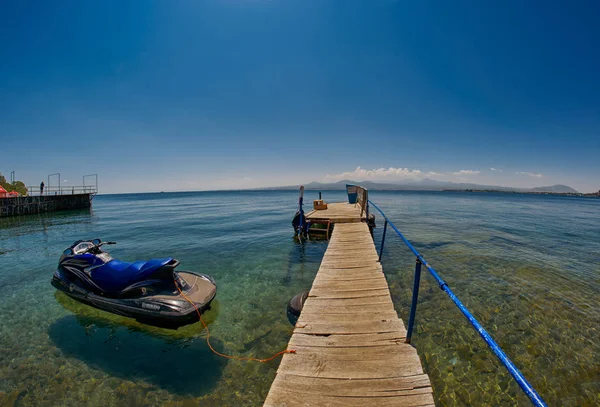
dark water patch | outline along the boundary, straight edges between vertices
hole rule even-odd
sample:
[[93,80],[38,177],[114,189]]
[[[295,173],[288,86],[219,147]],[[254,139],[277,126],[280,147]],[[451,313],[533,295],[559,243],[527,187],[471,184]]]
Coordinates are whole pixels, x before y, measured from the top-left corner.
[[413,246],[414,246],[420,250],[429,250],[441,248],[450,245],[457,243],[458,242],[448,241],[441,241],[425,243],[417,241],[412,242]]
[[[210,392],[219,380],[223,369],[227,361],[211,352],[202,338],[169,341],[137,331],[132,331],[120,326],[96,318],[76,316],[67,316],[56,321],[49,328],[48,335],[57,348],[67,357],[78,359],[113,376],[128,380],[144,380],[154,385],[177,394],[198,397]],[[211,343],[218,350],[223,350],[222,344],[214,338]]]
[[505,237],[497,236],[492,236],[486,241],[490,244],[498,244],[508,246],[512,248],[523,245],[523,242],[513,239]]
[[46,229],[56,225],[60,225],[79,224],[89,222],[93,214],[92,209],[78,209],[72,210],[52,212],[0,218],[0,229],[11,230],[18,235],[24,235],[29,233]]
[[326,250],[327,246],[327,241],[319,240],[315,240],[304,242],[300,242],[296,239],[294,239],[294,244],[289,252],[286,270],[284,275],[281,280],[282,284],[289,286],[292,282],[294,277],[306,277],[306,273],[314,274],[315,267],[319,265]]

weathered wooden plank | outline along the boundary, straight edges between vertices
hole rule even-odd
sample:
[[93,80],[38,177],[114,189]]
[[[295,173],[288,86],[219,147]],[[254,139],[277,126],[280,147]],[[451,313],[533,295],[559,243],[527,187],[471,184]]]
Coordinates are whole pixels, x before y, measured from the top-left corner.
[[303,311],[300,316],[298,322],[303,324],[310,323],[319,323],[330,322],[334,323],[347,322],[354,322],[358,323],[363,322],[371,322],[375,320],[379,321],[384,320],[398,320],[394,310],[391,309],[387,311],[379,311],[375,313],[372,312],[368,313],[328,313],[314,312],[312,313]]
[[385,276],[381,267],[374,266],[368,267],[359,267],[351,269],[340,269],[330,268],[322,266],[317,274],[316,278],[325,279],[329,280],[334,279],[338,281],[345,281],[345,278],[350,277],[361,277],[370,278],[385,279]]
[[288,348],[292,349],[296,346],[329,347],[368,347],[389,345],[393,344],[404,343],[407,331],[403,328],[393,332],[372,333],[348,335],[340,334],[332,334],[327,336],[323,336],[308,334],[296,333],[291,337]]
[[355,314],[364,313],[371,314],[382,309],[382,303],[364,304],[342,304],[332,305],[329,303],[325,304],[322,302],[306,302],[301,314],[305,312],[328,314],[336,314],[351,313]]
[[312,407],[363,407],[367,406],[372,407],[434,407],[433,400],[425,395],[404,396],[400,401],[397,397],[335,397],[317,394],[302,394],[294,392],[288,392],[281,390],[272,394],[270,392],[264,405],[266,407],[289,407],[293,406]]
[[[375,252],[375,246],[372,241],[364,240],[350,240],[346,241],[340,241],[336,242],[331,251],[327,253],[337,253],[342,252],[348,254],[354,251],[369,252]],[[331,238],[330,241],[331,244]]]
[[336,253],[341,252],[346,254],[350,251],[354,252],[358,251],[363,252],[373,252],[374,245],[372,241],[371,242],[362,240],[351,241],[347,241],[341,242],[339,241],[334,244],[333,245],[330,239],[331,248],[327,250],[327,254],[332,253]]
[[[364,348],[351,347],[345,348],[331,348],[327,347],[313,348],[295,348],[296,354],[287,354],[283,357],[278,371],[283,373],[309,377],[336,378],[345,379],[379,379],[403,376],[411,376],[423,373],[420,361],[416,353],[412,355],[398,352],[378,357],[371,357],[371,353],[381,347],[370,347],[368,352],[364,352]],[[335,357],[323,352],[323,350],[331,351],[335,349],[347,350],[360,349],[360,353],[356,357],[347,356]],[[405,346],[410,348],[410,344]]]
[[305,306],[309,304],[317,306],[325,307],[334,306],[351,306],[353,305],[360,306],[372,304],[382,304],[394,306],[388,293],[387,295],[374,296],[370,297],[354,298],[329,298],[309,297],[306,302]]
[[344,235],[338,235],[338,238],[341,238],[346,237],[352,234],[356,234],[365,230],[365,226],[367,228],[369,227],[363,222],[359,223],[352,223],[348,225],[344,225],[338,224],[339,225],[333,227],[337,227],[341,229],[342,225],[345,233]]
[[370,268],[366,268],[356,267],[351,269],[347,269],[329,268],[321,267],[317,276],[323,279],[338,279],[336,280],[341,281],[364,278],[365,279],[377,278],[381,278],[386,279],[381,269],[374,267]]
[[346,259],[357,260],[361,260],[366,263],[372,262],[376,263],[378,259],[378,255],[372,251],[355,251],[345,250],[347,251],[326,253],[323,257],[323,260],[342,260]]
[[371,280],[375,278],[378,279],[385,278],[381,272],[376,271],[372,271],[367,273],[365,272],[350,274],[346,274],[340,275],[336,273],[327,273],[323,272],[319,277],[318,281],[340,281],[340,280],[349,282],[352,281],[358,282]]
[[356,253],[346,253],[348,254],[334,253],[328,254],[323,257],[322,261],[327,263],[332,262],[356,261],[360,261],[364,264],[377,263],[378,255],[373,253],[361,252]]
[[[385,287],[373,285],[364,287],[360,287],[344,288],[346,287],[337,288],[322,286],[313,286],[308,297],[325,298],[357,298],[375,295],[385,295],[389,290]],[[370,280],[362,280],[365,281],[372,281]]]
[[321,264],[327,268],[340,268],[344,269],[361,268],[365,268],[365,263],[363,263],[358,259],[324,259]]
[[361,232],[362,233],[349,234],[343,237],[336,237],[333,241],[334,245],[333,248],[338,245],[345,245],[347,246],[355,242],[362,242],[370,244],[375,244],[372,238],[368,232],[367,233]]
[[[347,225],[343,225],[339,223],[334,226],[334,230],[337,226],[338,230],[343,229],[344,234],[338,234],[336,239],[339,240],[349,239],[356,238],[362,238],[366,239],[371,238],[371,236],[368,230],[368,226],[363,222],[359,223],[354,223]],[[366,231],[368,233],[362,233]]]
[[380,379],[363,379],[351,380],[347,379],[313,378],[285,374],[278,377],[274,384],[284,389],[295,392],[347,397],[354,396],[368,397],[414,395],[418,394],[431,393],[431,389],[427,388],[431,385],[428,376],[424,374],[412,376]]
[[[373,248],[364,247],[367,245],[361,243],[356,244],[362,247],[360,248],[352,248],[356,246],[352,245],[347,247],[337,247],[330,251],[328,250],[322,258],[329,257],[358,257],[361,255],[369,256],[378,255]],[[374,260],[377,261],[377,256]],[[368,260],[371,261],[371,259]]]
[[339,231],[343,226],[343,235],[337,234],[334,240],[340,242],[356,240],[373,241],[373,240],[368,230],[363,230],[363,226],[366,227],[365,223],[356,224],[354,225],[360,226],[360,230],[359,228],[352,230],[353,229],[348,229],[347,225],[342,225],[338,223],[337,227]]
[[357,320],[334,322],[329,321],[321,322],[296,322],[296,330],[300,333],[317,335],[338,334],[355,334],[372,333],[393,332],[399,330],[403,325],[397,320],[363,321],[355,321]]
[[315,278],[311,289],[326,289],[334,291],[352,291],[357,290],[359,291],[375,289],[388,289],[387,281],[381,276],[373,276],[372,278],[364,280],[359,280],[359,283],[355,280],[350,281],[337,279],[329,280],[324,280],[320,278]]
[[321,299],[325,298],[338,299],[350,299],[368,297],[383,295],[389,295],[389,290],[387,289],[375,288],[377,289],[353,290],[333,290],[326,288],[317,288],[310,289],[309,297],[313,298],[312,297]]
[[369,350],[368,355],[362,347],[328,347],[315,349],[310,345],[305,346],[299,345],[295,348],[297,354],[304,354],[308,357],[319,359],[350,361],[358,361],[383,360],[393,358],[399,358],[403,360],[407,360],[420,361],[415,348],[403,342],[383,346],[379,346]]
[[[367,264],[363,264],[359,262],[355,262],[355,267],[351,270],[345,270],[341,271],[337,270],[334,271],[339,273],[367,271],[375,270],[380,272],[382,271],[382,267],[380,263],[375,263],[371,262]],[[332,271],[338,267],[332,267],[332,265],[326,264],[321,263],[321,265],[319,269],[319,273],[322,272]],[[336,262],[330,262],[335,266]]]

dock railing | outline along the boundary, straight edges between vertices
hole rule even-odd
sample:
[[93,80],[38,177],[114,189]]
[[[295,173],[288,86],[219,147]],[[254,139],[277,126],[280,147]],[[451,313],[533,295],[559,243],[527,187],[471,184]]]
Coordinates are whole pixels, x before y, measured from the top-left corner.
[[65,186],[45,186],[42,193],[39,186],[28,186],[26,187],[28,191],[27,196],[50,196],[61,195],[84,194],[91,194],[93,197],[98,191],[97,185],[70,186],[63,185]]
[[361,211],[360,216],[362,217],[365,212],[367,217],[368,217],[368,190],[365,188],[358,186],[357,187],[357,199],[356,203],[361,207]]
[[387,217],[383,211],[376,205],[372,201],[368,200],[366,210],[368,215],[368,207],[370,203],[385,219],[382,240],[380,245],[379,260],[381,262],[388,224],[392,228],[416,257],[416,261],[411,308],[409,318],[406,338],[406,342],[410,343],[414,325],[419,291],[421,269],[423,264],[440,287],[450,298],[469,322],[480,335],[499,360],[504,365],[523,391],[531,401],[533,405],[546,407],[547,405],[519,370],[479,322],[456,296],[447,284],[439,275],[436,271],[413,246]]

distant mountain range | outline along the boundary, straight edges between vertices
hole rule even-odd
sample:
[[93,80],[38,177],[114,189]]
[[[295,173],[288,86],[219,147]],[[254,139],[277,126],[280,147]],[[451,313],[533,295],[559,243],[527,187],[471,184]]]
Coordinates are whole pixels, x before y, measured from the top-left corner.
[[[305,189],[310,190],[344,190],[347,183],[350,184],[360,185],[370,190],[380,190],[397,191],[401,190],[414,191],[431,191],[454,190],[488,190],[508,192],[549,193],[569,193],[578,194],[579,192],[569,186],[563,185],[559,185],[545,186],[533,188],[518,188],[476,184],[470,183],[458,183],[428,179],[401,183],[383,183],[367,181],[357,182],[359,181],[344,180],[333,183],[324,183],[314,182],[304,185]],[[280,190],[298,189],[299,185],[293,186],[273,187],[267,189]]]

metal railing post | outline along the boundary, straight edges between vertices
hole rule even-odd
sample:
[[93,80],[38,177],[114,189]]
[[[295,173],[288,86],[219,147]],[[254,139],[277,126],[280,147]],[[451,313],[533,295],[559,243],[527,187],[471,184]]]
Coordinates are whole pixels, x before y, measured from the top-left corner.
[[384,225],[383,234],[381,243],[380,247],[379,256],[378,262],[381,262],[384,246],[386,235],[387,228],[388,224],[387,220],[385,220]]
[[[51,177],[57,176],[58,178],[58,186],[57,190],[60,190],[60,186],[61,180],[60,173],[56,173],[52,174],[49,174],[48,177],[47,181],[48,183],[46,186],[47,193],[49,196],[52,188],[50,185],[50,181]],[[56,196],[58,194],[56,190],[55,193]]]
[[406,339],[406,343],[410,344],[413,330],[416,313],[420,282],[421,268],[422,264],[421,260],[418,258],[416,259],[414,280],[412,301],[409,319],[408,323],[408,327]]

